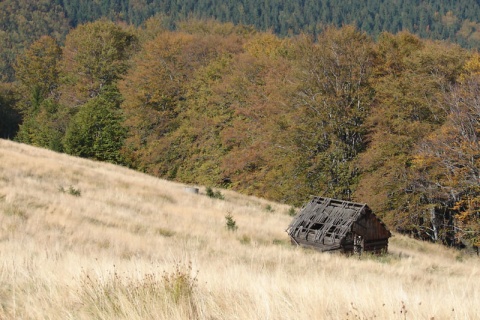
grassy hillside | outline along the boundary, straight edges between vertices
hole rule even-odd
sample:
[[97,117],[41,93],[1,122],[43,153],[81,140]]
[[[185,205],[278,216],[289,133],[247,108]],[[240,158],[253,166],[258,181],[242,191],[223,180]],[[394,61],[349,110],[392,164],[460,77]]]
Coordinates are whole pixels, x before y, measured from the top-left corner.
[[[168,182],[120,167],[71,157],[0,139],[0,319],[276,319],[476,319],[480,314],[478,280],[480,275],[479,260],[439,246],[420,242],[398,235],[391,239],[390,254],[383,257],[346,257],[336,254],[323,254],[290,246],[285,230],[292,217],[288,216],[289,207],[223,190],[224,200],[208,198],[203,187],[198,195],[185,192],[185,185]],[[239,228],[234,232],[227,230],[225,217],[230,213]]]

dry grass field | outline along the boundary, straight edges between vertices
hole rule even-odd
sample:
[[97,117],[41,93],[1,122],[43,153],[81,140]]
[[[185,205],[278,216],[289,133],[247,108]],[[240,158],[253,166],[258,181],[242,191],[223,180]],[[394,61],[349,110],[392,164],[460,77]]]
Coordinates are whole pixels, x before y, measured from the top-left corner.
[[[291,220],[287,206],[222,190],[223,200],[207,197],[203,186],[198,195],[185,192],[185,185],[165,181],[120,167],[71,157],[0,139],[0,319],[334,319],[480,319],[480,259],[432,244],[419,242],[397,234],[390,240],[390,254],[383,256],[346,257],[339,254],[324,254],[290,246],[285,230]],[[226,229],[226,217],[230,214],[238,227],[236,231]]]

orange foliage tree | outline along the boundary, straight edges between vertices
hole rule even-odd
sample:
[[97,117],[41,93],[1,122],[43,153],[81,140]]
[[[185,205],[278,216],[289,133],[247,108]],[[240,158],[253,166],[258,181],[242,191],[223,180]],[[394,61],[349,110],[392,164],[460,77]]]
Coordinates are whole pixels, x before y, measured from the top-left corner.
[[[434,208],[436,200],[423,198],[413,182],[416,175],[411,172],[413,155],[419,142],[442,125],[447,117],[447,113],[444,107],[444,97],[460,73],[467,53],[457,46],[441,43],[423,41],[407,32],[394,35],[386,33],[381,35],[375,47],[375,61],[374,76],[370,79],[375,92],[371,112],[366,121],[368,128],[368,148],[360,155],[358,164],[362,171],[360,182],[355,194],[356,198],[363,199],[392,227],[398,230],[423,235],[422,237],[429,238],[419,228],[430,228],[431,210],[425,207]],[[426,206],[421,208],[424,201]]]
[[221,36],[214,34],[200,36],[195,34],[180,32],[162,32],[154,39],[143,44],[141,52],[133,59],[131,71],[121,83],[120,88],[125,100],[122,106],[126,116],[126,125],[131,133],[128,138],[125,152],[134,166],[155,174],[172,177],[176,176],[177,166],[172,163],[182,157],[177,151],[181,148],[175,148],[172,144],[172,136],[187,112],[194,104],[188,96],[189,85],[195,81],[195,72],[225,54],[239,50],[239,46],[235,39],[231,41],[225,39]]
[[[244,45],[245,52],[236,56],[232,64],[231,73],[224,80],[223,95],[231,101],[230,108],[232,112],[232,118],[230,124],[220,133],[222,144],[229,152],[224,156],[221,167],[223,174],[229,178],[236,189],[251,194],[260,194],[273,199],[286,202],[293,202],[296,193],[301,192],[298,188],[302,185],[293,172],[297,155],[294,143],[290,133],[293,124],[293,117],[294,109],[291,104],[291,98],[296,87],[293,71],[292,41],[280,39],[272,34],[265,33],[253,36]],[[284,178],[289,176],[288,183]]]
[[[447,114],[447,119],[443,126],[429,136],[421,143],[413,162],[416,176],[414,186],[418,189],[417,193],[425,199],[423,207],[430,206],[430,230],[434,235],[434,240],[438,239],[448,243],[467,244],[478,246],[480,242],[480,146],[479,138],[480,130],[480,102],[478,98],[480,94],[480,76],[467,67],[474,65],[471,60],[466,65],[468,70],[460,77],[460,81],[447,96],[445,103]],[[478,59],[475,55],[472,59]]]

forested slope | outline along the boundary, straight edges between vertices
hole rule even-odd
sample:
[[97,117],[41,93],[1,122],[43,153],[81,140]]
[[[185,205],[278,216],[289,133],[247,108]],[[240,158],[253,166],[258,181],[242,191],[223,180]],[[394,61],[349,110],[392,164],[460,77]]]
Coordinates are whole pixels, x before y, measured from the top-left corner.
[[279,35],[297,34],[301,32],[319,33],[325,25],[333,24],[338,27],[348,24],[352,24],[372,35],[378,35],[385,30],[394,33],[401,31],[409,31],[428,38],[457,40],[463,44],[479,45],[478,20],[480,13],[480,6],[475,0],[459,1],[444,1],[438,0],[422,1],[404,0],[400,1],[394,0],[355,1],[347,0],[338,1],[330,0],[310,1],[273,0],[265,1],[242,0],[238,1],[200,0],[186,0],[182,1],[166,0],[137,1],[133,0],[106,0],[100,1],[64,0],[62,5],[72,26],[105,17],[121,20],[138,25],[154,14],[162,13],[168,16],[174,21],[191,17],[207,19],[213,18],[222,21],[255,26],[259,30],[270,30]]
[[316,37],[306,35],[284,38],[248,27],[211,21],[189,20],[178,23],[174,32],[163,26],[163,17],[154,17],[141,28],[102,20],[78,26],[67,34],[64,43],[45,35],[34,42],[15,61],[15,82],[2,85],[0,96],[2,118],[0,130],[2,137],[14,137],[18,141],[78,156],[121,164],[158,176],[178,181],[228,188],[297,206],[313,194],[366,202],[394,229],[451,245],[479,243],[479,104],[477,100],[480,81],[480,55],[454,44],[421,39],[410,33],[382,33],[376,40],[353,26],[328,27]]

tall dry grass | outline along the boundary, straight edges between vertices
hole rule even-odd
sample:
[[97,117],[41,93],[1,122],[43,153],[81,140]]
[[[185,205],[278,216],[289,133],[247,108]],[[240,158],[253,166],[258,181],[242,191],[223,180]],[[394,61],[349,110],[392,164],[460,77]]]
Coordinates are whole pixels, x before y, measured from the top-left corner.
[[[284,230],[292,219],[287,213],[290,207],[222,190],[225,200],[212,199],[206,196],[204,187],[198,195],[185,192],[184,185],[165,181],[119,167],[71,157],[7,141],[0,140],[0,319],[433,319],[480,319],[479,259],[436,245],[420,242],[398,235],[391,239],[390,254],[382,257],[347,257],[336,254],[324,254],[292,247]],[[225,217],[230,213],[239,228],[234,232],[227,230]]]

